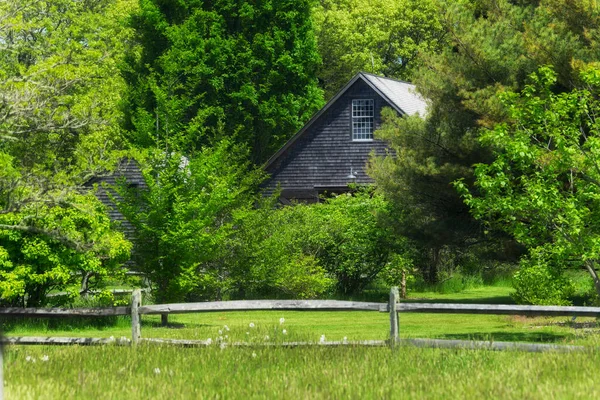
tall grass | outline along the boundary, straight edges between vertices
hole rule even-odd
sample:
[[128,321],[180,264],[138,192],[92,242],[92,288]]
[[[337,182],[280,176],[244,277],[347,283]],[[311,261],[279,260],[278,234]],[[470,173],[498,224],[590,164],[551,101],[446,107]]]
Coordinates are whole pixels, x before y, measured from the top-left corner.
[[421,349],[406,347],[393,351],[386,348],[220,348],[216,346],[204,349],[143,346],[136,348],[106,346],[57,348],[41,347],[11,347],[6,358],[6,399],[189,399],[212,398],[240,399],[257,398],[346,399],[372,399],[391,398],[414,399],[483,399],[487,398],[520,399],[554,398],[587,399],[600,397],[600,389],[596,383],[597,367],[600,362],[600,353],[596,351],[568,354],[551,353],[539,354],[508,352]]

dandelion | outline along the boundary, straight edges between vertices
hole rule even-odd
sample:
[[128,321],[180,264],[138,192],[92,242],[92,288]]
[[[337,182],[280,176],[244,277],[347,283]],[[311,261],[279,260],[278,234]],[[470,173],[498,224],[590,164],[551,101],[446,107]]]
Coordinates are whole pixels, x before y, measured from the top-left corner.
[[218,341],[221,342],[223,341],[223,336],[219,336]]
[[45,362],[49,361],[49,356],[47,355],[45,355],[41,357],[41,361]]
[[30,356],[28,356],[25,358],[26,362],[32,362],[32,359],[34,363],[36,361]]
[[254,351],[252,354],[253,359],[254,358],[258,357],[257,356],[257,355]]
[[250,328],[254,328],[255,326],[255,325],[252,321],[249,325]]
[[230,331],[230,328],[226,325],[224,325],[224,329],[227,331]]
[[287,335],[287,330],[285,329],[283,329],[282,332],[283,335]]
[[279,319],[279,321],[280,325],[284,323],[285,321],[285,320],[283,317]]
[[220,347],[221,351],[222,350],[226,348],[226,344],[225,343],[221,343],[219,347]]
[[210,338],[209,337],[206,341],[207,346],[208,345],[211,345],[212,343],[212,339]]
[[154,373],[158,375],[159,374],[161,373],[161,370],[158,368],[154,368]]
[[224,339],[228,339],[228,335],[223,336],[226,338]]
[[220,335],[222,335],[223,331],[221,330],[219,330],[218,333]]

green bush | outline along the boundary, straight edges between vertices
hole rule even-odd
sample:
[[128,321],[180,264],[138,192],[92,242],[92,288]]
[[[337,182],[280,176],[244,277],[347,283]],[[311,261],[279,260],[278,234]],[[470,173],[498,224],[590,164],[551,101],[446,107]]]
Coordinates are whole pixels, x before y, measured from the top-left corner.
[[554,267],[549,263],[529,258],[522,260],[520,269],[515,274],[513,278],[513,285],[516,291],[513,293],[513,297],[516,302],[522,304],[547,305],[567,305],[571,304],[568,298],[574,294],[574,286],[571,280],[564,276],[561,269]]

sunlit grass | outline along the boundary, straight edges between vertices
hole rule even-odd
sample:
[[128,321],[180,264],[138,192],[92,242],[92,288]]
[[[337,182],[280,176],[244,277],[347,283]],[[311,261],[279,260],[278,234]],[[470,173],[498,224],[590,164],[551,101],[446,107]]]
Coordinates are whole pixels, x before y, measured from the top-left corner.
[[539,354],[508,352],[422,349],[403,347],[395,351],[385,348],[306,348],[226,348],[222,350],[216,345],[206,348],[182,348],[144,345],[137,348],[111,346],[93,347],[10,347],[6,361],[6,399],[189,399],[212,398],[240,399],[259,398],[344,399],[380,399],[384,398],[421,399],[482,399],[493,398],[512,399],[579,398],[584,399],[599,398],[600,390],[595,383],[600,357],[597,351],[570,354],[552,353]]

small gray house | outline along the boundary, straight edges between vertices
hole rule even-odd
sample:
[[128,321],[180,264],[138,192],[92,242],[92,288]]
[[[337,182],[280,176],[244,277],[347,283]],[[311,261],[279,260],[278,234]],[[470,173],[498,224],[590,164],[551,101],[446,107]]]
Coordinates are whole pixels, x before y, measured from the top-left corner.
[[357,75],[328,102],[318,113],[277,152],[268,160],[264,167],[271,177],[262,185],[266,194],[272,194],[279,186],[281,190],[280,201],[288,205],[291,199],[307,202],[317,202],[320,194],[327,192],[341,193],[347,190],[350,183],[369,184],[374,182],[365,172],[365,167],[371,152],[382,155],[386,152],[386,143],[373,138],[373,132],[382,124],[380,115],[382,107],[390,107],[397,111],[399,115],[425,115],[427,105],[423,98],[416,93],[414,84],[361,72]]

